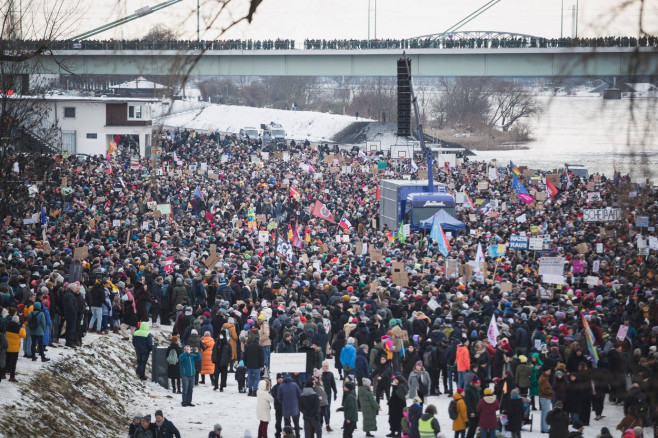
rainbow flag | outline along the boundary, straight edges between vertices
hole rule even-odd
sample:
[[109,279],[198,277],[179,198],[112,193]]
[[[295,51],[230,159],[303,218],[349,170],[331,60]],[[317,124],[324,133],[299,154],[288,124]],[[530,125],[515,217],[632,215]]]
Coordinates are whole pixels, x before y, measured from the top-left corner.
[[586,341],[591,358],[593,364],[596,366],[598,362],[598,354],[595,348],[594,336],[585,317],[585,315],[581,310],[581,316],[584,328],[582,333],[585,335]]
[[465,204],[469,206],[470,206],[470,208],[474,209],[475,207],[474,203],[472,201],[468,196],[466,192],[463,192],[465,202],[463,203]]
[[521,171],[517,168],[511,160],[510,161],[510,166],[511,170],[516,176],[520,176],[521,175]]

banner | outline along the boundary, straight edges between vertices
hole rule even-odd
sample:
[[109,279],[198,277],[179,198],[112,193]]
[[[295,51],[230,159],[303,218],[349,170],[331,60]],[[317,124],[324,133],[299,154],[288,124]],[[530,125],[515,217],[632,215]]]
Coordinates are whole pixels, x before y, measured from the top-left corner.
[[316,200],[316,201],[311,211],[312,215],[319,218],[324,219],[332,223],[336,223],[333,215],[327,208],[324,204]]
[[527,236],[516,235],[512,235],[510,236],[509,247],[511,249],[527,249],[528,247],[528,240],[529,240]]
[[282,258],[285,263],[292,266],[294,261],[294,257],[293,248],[290,242],[283,238],[277,234],[276,255]]
[[599,221],[603,222],[612,221],[617,221],[621,220],[621,209],[615,208],[608,208],[606,209],[587,209],[583,210],[583,220],[586,222],[592,222]]
[[539,275],[562,276],[564,272],[565,257],[542,257],[539,261]]
[[491,319],[490,324],[487,332],[487,336],[489,343],[494,347],[498,346],[497,345],[497,337],[499,336],[499,332],[498,328],[496,324],[496,319],[495,315],[491,317]]

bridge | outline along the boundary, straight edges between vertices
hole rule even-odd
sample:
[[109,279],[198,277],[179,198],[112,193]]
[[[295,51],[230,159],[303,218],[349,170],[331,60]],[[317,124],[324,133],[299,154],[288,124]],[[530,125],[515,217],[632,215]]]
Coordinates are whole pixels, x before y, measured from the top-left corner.
[[[403,49],[319,50],[290,49],[275,50],[99,50],[74,49],[70,50],[56,50],[35,60],[34,73],[148,75],[251,76],[348,76],[383,77],[396,75],[396,60],[402,56]],[[411,58],[414,77],[462,76],[525,77],[570,77],[653,76],[658,73],[658,49],[654,47],[527,47],[523,48],[418,48],[406,49],[407,57]]]

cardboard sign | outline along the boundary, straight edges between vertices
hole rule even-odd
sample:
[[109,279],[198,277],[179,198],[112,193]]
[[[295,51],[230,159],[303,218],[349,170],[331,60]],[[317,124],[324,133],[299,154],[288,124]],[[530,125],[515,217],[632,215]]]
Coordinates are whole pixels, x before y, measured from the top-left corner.
[[424,168],[423,169],[419,169],[417,172],[417,178],[421,180],[426,179],[428,179],[428,170]]
[[595,189],[595,183],[593,182],[588,182],[587,185],[587,190],[590,191],[594,191]]
[[526,169],[525,171],[524,169],[522,175],[525,177],[529,178],[535,175],[535,171],[530,169]]
[[402,262],[393,262],[391,267],[392,279],[393,283],[399,286],[405,287],[408,286],[408,276]]
[[214,254],[216,253],[217,245],[215,244],[211,244],[209,248],[209,254]]
[[155,210],[153,213],[154,218],[161,218],[162,214],[163,213],[159,210]]
[[88,257],[88,247],[86,246],[81,246],[83,247],[78,247],[74,249],[74,253],[73,257],[77,259],[84,259]]
[[593,276],[587,276],[586,279],[587,284],[593,286],[597,286],[599,282],[599,277]]
[[586,243],[582,243],[576,246],[577,251],[581,254],[585,254],[589,252],[589,251],[588,247]]
[[552,300],[553,298],[553,293],[551,290],[543,289],[544,290],[540,289],[538,291],[538,298],[542,300]]
[[477,185],[477,189],[480,190],[488,190],[489,188],[489,182],[487,181],[480,181]]
[[215,265],[220,259],[219,255],[215,253],[210,254],[207,258],[206,257],[205,264],[208,268],[209,269],[213,269]]
[[513,283],[509,282],[504,282],[500,283],[500,288],[501,292],[511,292],[513,287]]
[[395,326],[391,331],[393,332],[393,336],[396,338],[400,339],[403,341],[407,341],[409,340],[408,333],[406,330],[402,330],[399,326]]
[[370,255],[371,261],[379,261],[383,260],[383,250],[379,249],[371,249],[370,251]]
[[329,249],[327,244],[325,243],[320,246],[319,251],[322,255],[323,254],[327,253]]
[[560,184],[560,178],[559,174],[555,173],[551,174],[547,174],[546,176],[546,180],[550,181],[554,186],[558,187]]

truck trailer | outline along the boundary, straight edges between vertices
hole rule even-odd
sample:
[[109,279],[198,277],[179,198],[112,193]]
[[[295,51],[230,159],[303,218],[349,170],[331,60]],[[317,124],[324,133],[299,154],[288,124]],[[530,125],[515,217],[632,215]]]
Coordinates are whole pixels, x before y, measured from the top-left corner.
[[428,180],[381,180],[380,185],[380,217],[379,226],[382,231],[385,225],[389,230],[396,230],[404,219],[405,224],[410,224],[412,230],[418,230],[420,221],[428,218],[441,209],[446,209],[453,217],[455,213],[455,201],[453,196],[449,194],[447,185],[436,182],[433,183],[433,192],[429,191]]

